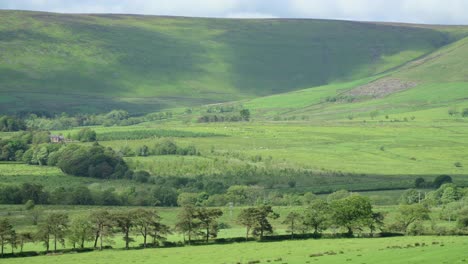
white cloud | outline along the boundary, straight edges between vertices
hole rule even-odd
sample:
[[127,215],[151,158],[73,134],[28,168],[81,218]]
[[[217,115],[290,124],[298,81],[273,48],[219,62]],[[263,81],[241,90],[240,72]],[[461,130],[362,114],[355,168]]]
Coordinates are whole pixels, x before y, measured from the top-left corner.
[[468,7],[468,1],[464,0],[394,0],[390,1],[386,0],[335,0],[331,1],[311,0],[290,0],[291,12],[307,17],[323,18],[368,21],[390,21],[403,22],[426,23],[468,24],[468,17],[464,12]]

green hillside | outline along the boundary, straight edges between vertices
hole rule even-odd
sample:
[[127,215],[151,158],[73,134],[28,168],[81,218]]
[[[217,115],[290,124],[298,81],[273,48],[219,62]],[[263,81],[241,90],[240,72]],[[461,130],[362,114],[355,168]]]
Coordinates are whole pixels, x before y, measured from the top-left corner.
[[458,119],[460,115],[449,116],[448,111],[452,109],[459,112],[468,106],[468,38],[464,38],[438,50],[433,53],[411,62],[393,71],[380,75],[351,82],[337,83],[293,92],[254,99],[245,103],[247,107],[255,110],[258,117],[269,119],[280,116],[286,118],[304,116],[308,119],[317,120],[345,120],[349,122],[354,122],[373,119],[369,113],[376,111],[376,119],[397,120],[413,117],[420,121],[452,121]]
[[137,113],[156,111],[164,108],[197,105],[209,103],[247,99],[334,83],[366,78],[391,69],[430,53],[454,41],[464,35],[465,31],[457,27],[423,27],[417,26],[317,20],[239,20],[120,15],[77,15],[16,11],[0,11],[0,112],[16,113],[21,111],[70,112],[99,112],[122,108]]

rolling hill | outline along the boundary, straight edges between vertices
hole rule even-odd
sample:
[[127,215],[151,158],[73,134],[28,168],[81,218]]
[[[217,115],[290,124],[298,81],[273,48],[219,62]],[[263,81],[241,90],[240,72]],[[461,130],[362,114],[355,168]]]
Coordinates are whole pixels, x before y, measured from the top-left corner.
[[[78,15],[17,11],[0,11],[0,113],[39,112],[55,113],[100,112],[118,108],[126,109],[134,114],[150,112],[173,107],[181,107],[248,99],[293,91],[316,86],[310,93],[335,93],[327,85],[377,77],[401,66],[410,67],[419,59],[461,39],[466,33],[465,27],[445,27],[317,20],[283,19],[245,20],[123,15]],[[418,75],[417,70],[413,69],[404,74]]]
[[[350,122],[374,119],[369,115],[373,111],[375,115],[388,116],[387,120],[395,119],[401,121],[412,117],[428,121],[436,120],[440,121],[455,120],[459,115],[461,110],[468,107],[468,38],[463,38],[428,55],[408,63],[398,68],[383,74],[350,82],[336,83],[288,93],[253,99],[244,103],[247,107],[255,110],[259,117],[270,119],[280,116],[287,118],[302,116],[308,119],[325,120],[345,120]],[[448,116],[449,109],[458,112],[458,115]]]

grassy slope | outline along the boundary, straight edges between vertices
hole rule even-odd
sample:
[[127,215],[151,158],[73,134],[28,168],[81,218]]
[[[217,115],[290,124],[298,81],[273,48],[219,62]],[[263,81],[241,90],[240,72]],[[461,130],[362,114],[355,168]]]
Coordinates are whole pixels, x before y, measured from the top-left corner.
[[321,85],[336,81],[354,80],[380,73],[431,52],[459,37],[460,33],[454,29],[447,30],[394,25],[318,20],[239,20],[110,15],[68,15],[32,12],[0,11],[0,112],[12,112],[24,110],[47,111],[102,111],[114,108],[125,108],[134,112],[146,112],[168,107],[191,105],[249,98]]
[[[352,82],[333,84],[289,93],[254,99],[244,104],[255,110],[258,114],[268,118],[276,114],[281,114],[286,116],[297,115],[304,115],[316,120],[344,120],[349,115],[362,118],[369,119],[369,112],[379,110],[381,115],[396,115],[395,118],[415,116],[419,119],[430,121],[436,120],[453,121],[448,117],[447,112],[449,107],[461,108],[468,107],[468,71],[465,71],[468,67],[468,38],[464,38],[433,53],[418,60],[413,61],[394,71],[384,75]],[[418,85],[414,88],[405,91],[394,93],[382,98],[362,100],[351,103],[347,102],[329,103],[323,102],[326,97],[342,94],[346,91],[379,78],[387,77],[416,82]]]
[[[244,106],[252,110],[255,122],[248,125],[242,124],[230,124],[194,125],[191,129],[203,131],[216,131],[231,136],[227,138],[192,140],[203,149],[206,145],[207,152],[212,145],[224,151],[236,151],[251,155],[273,156],[274,163],[292,167],[296,166],[320,170],[329,170],[360,173],[415,175],[459,174],[466,175],[468,166],[466,165],[468,144],[467,138],[468,124],[467,120],[459,115],[450,116],[447,111],[452,108],[460,111],[468,106],[468,58],[468,37],[443,48],[432,54],[386,74],[350,82],[338,83],[282,94],[259,98],[241,102]],[[415,81],[418,85],[411,89],[376,99],[366,99],[351,103],[345,102],[327,103],[324,98],[341,94],[360,85],[368,83],[378,78],[387,77]],[[262,122],[278,119],[295,121],[270,123]],[[369,114],[376,109],[379,113],[373,120]],[[457,162],[462,162],[463,167],[453,166]]]

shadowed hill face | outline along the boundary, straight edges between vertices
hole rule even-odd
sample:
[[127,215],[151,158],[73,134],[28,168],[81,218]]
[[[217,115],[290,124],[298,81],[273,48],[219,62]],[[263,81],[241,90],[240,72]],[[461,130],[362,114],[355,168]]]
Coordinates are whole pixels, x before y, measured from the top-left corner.
[[315,20],[234,20],[115,15],[68,15],[32,12],[0,11],[0,112],[36,111],[59,112],[101,112],[116,108],[123,108],[135,113],[149,112],[175,106],[179,107],[251,98],[327,84],[331,82],[352,80],[367,77],[393,68],[431,52],[453,41],[450,33],[423,28],[364,23]]

